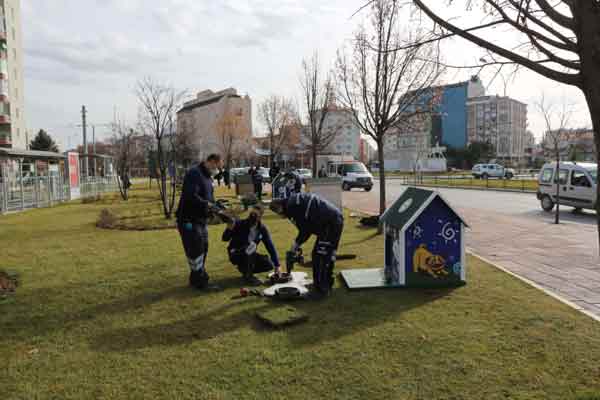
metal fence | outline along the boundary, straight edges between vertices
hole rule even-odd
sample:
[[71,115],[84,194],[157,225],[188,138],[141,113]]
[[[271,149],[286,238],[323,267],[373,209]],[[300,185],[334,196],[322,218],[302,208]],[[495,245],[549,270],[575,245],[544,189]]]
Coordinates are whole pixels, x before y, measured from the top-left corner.
[[[34,208],[50,207],[57,203],[63,202],[71,200],[68,182],[65,181],[61,175],[51,175],[53,176],[25,177],[14,179],[0,178],[0,213],[3,213]],[[80,193],[83,198],[117,190],[117,185],[114,177],[91,177],[82,179],[80,187]]]
[[403,185],[460,188],[486,190],[499,190],[529,192],[535,192],[538,188],[537,180],[531,177],[526,176],[522,176],[518,178],[508,179],[478,179],[471,176],[462,175],[432,176],[422,175],[424,176],[405,176],[399,177]]

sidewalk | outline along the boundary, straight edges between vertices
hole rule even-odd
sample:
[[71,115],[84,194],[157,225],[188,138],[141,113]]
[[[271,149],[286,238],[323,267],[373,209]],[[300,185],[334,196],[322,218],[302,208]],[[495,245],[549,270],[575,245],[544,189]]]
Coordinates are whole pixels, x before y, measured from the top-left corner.
[[[597,250],[597,233],[595,223],[576,223],[568,220],[557,226],[551,223],[551,218],[521,217],[483,210],[459,207],[458,210],[465,218],[472,228],[467,231],[467,246],[470,250],[516,275],[534,283],[543,289],[568,302],[576,308],[583,310],[600,320],[600,257],[593,253]],[[368,213],[376,213],[378,209],[378,197],[377,192],[365,197],[363,193],[356,192],[344,194],[344,206],[349,208]]]

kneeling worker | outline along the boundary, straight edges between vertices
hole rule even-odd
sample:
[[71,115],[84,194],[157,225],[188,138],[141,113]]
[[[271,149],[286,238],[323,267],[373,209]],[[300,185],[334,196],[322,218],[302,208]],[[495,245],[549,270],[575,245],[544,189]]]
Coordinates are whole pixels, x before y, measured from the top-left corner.
[[337,207],[323,198],[313,193],[294,193],[287,199],[277,199],[272,201],[271,208],[274,212],[293,221],[299,231],[290,251],[296,252],[308,239],[313,233],[317,238],[312,253],[313,276],[314,286],[314,296],[318,298],[328,296],[334,283],[333,273],[336,253],[343,230],[343,214]]
[[[275,268],[276,273],[280,270],[280,265],[277,252],[274,246],[269,232],[267,228],[261,221],[264,211],[262,205],[256,205],[251,208],[249,216],[247,219],[237,221],[227,227],[222,236],[223,241],[229,242],[228,249],[230,261],[235,265],[242,274],[246,283],[252,285],[258,285],[262,283],[253,274],[271,271]],[[269,254],[270,258],[265,255],[257,253],[257,246],[263,242]]]

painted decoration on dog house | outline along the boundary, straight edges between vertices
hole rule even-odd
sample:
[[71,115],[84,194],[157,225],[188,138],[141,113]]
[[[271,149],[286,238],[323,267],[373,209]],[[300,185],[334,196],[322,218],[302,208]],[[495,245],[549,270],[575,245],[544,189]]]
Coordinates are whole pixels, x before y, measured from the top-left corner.
[[385,239],[385,260],[384,275],[387,284],[393,286],[420,287],[437,287],[458,286],[466,283],[465,232],[467,225],[462,218],[438,192],[434,191],[409,187],[380,218],[384,225]]

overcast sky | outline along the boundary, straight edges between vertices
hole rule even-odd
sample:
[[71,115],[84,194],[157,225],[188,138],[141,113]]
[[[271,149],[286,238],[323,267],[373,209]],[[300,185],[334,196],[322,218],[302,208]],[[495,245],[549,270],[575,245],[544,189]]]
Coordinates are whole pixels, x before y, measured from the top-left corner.
[[[231,86],[252,97],[254,110],[261,100],[273,93],[299,98],[298,75],[302,58],[308,56],[316,49],[326,63],[332,65],[337,51],[352,34],[362,16],[350,18],[364,0],[182,0],[23,0],[22,4],[25,56],[26,116],[29,130],[33,134],[42,127],[56,138],[62,150],[81,143],[80,112],[82,103],[88,107],[88,120],[98,125],[111,122],[116,108],[120,116],[131,121],[135,120],[137,107],[132,90],[138,78],[151,76],[193,93],[209,88],[216,91]],[[581,94],[576,90],[550,81],[528,72],[521,72],[515,83],[507,85],[508,95],[526,103],[533,103],[543,90],[552,99],[566,98],[578,107],[572,125],[591,126]],[[446,60],[453,63],[472,62],[481,56],[481,51],[462,41],[446,43]],[[531,105],[529,116],[531,130],[539,137],[545,126]],[[443,79],[448,83],[466,80],[471,71],[450,71]],[[488,88],[488,94],[503,94],[505,88],[499,79]],[[108,136],[108,128],[98,126],[96,135],[101,139]],[[485,85],[490,78],[485,71],[482,75]]]

